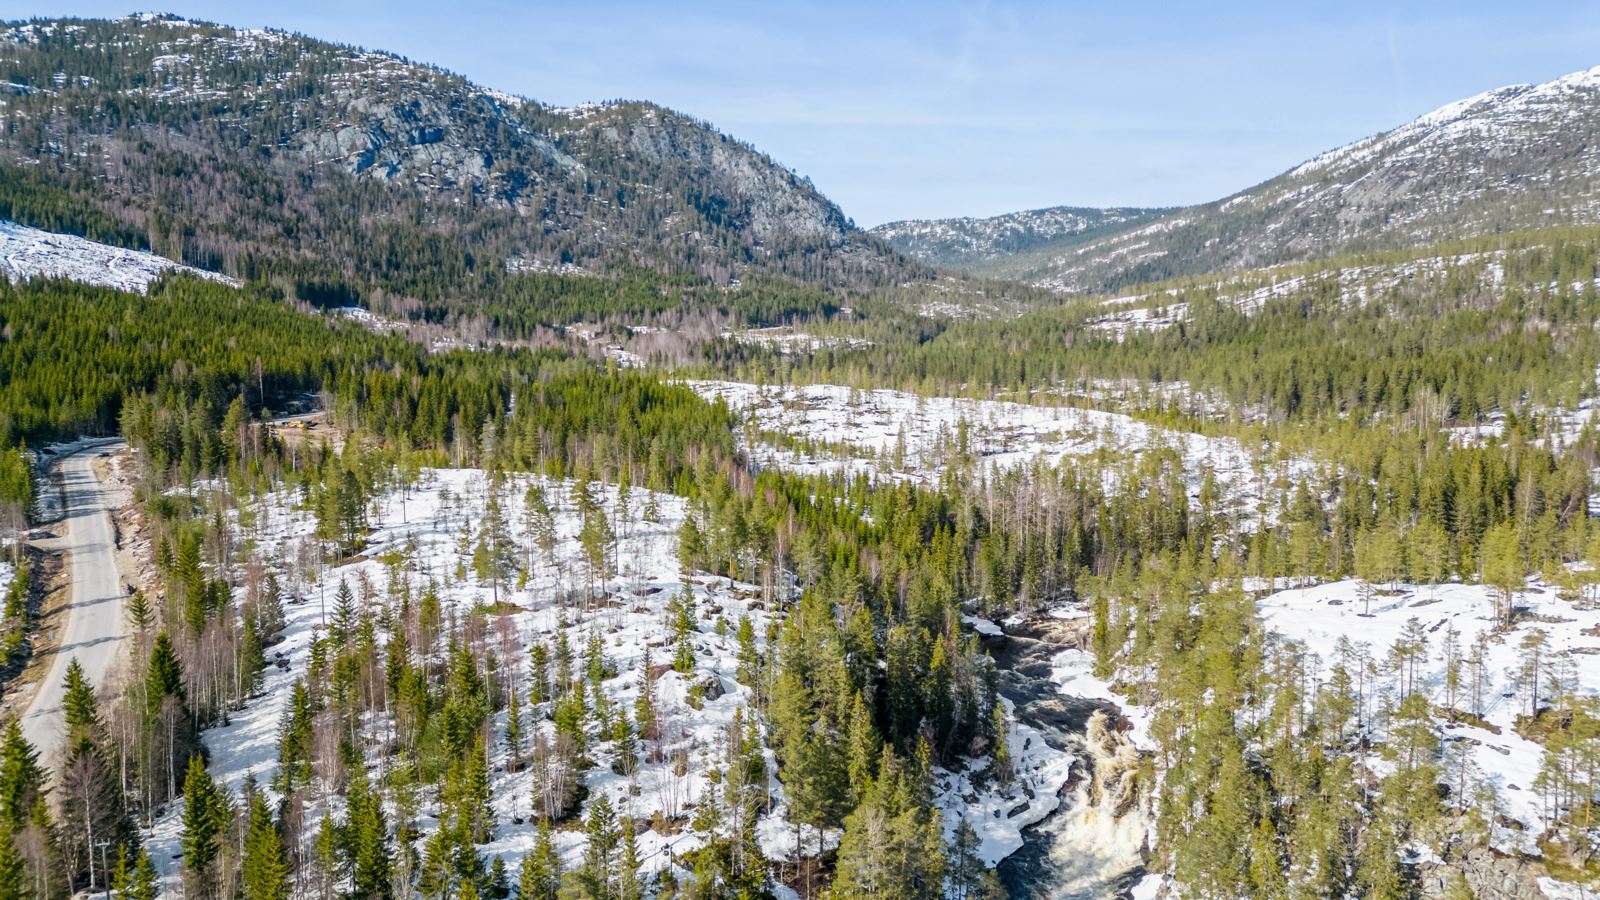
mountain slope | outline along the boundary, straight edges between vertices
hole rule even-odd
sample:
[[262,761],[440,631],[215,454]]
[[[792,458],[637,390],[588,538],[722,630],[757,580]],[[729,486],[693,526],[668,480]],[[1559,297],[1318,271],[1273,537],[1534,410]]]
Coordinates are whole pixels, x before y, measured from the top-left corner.
[[232,279],[182,265],[153,254],[100,243],[74,235],[57,234],[0,220],[0,275],[14,282],[32,279],[63,279],[146,294],[151,283],[169,272],[178,272],[237,285]]
[[987,274],[1003,266],[1003,260],[1048,246],[1063,246],[1154,218],[1168,210],[1131,208],[1100,209],[1063,206],[1012,213],[986,218],[925,219],[891,222],[870,229],[870,233],[911,257],[936,266]]
[[726,282],[744,273],[771,274],[831,288],[891,283],[917,268],[860,231],[805,179],[701,121],[648,103],[618,102],[563,110],[489,90],[447,72],[396,57],[276,31],[241,30],[148,14],[115,21],[47,20],[0,25],[0,216],[158,253],[231,276],[276,278],[341,301],[376,291],[427,301],[468,298],[499,290],[511,273],[631,271],[639,266]]
[[1600,222],[1600,71],[1600,67],[1543,84],[1507,86],[1452,103],[1388,132],[1327,152],[1269,181],[1219,201],[1178,210],[1083,240],[1061,240],[982,264],[984,273],[1014,277],[1060,291],[1095,292],[1177,276],[1258,267],[1348,253],[1400,248],[1519,229]]

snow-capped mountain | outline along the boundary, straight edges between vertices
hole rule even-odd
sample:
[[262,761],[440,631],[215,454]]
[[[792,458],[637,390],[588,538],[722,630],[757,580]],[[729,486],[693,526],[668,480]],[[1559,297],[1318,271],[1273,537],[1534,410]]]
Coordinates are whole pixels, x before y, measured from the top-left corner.
[[[266,260],[292,259],[298,281],[356,283],[407,296],[479,296],[486,273],[505,273],[512,259],[539,271],[575,266],[595,273],[638,265],[729,280],[746,270],[775,272],[834,287],[850,280],[892,282],[916,267],[858,230],[809,181],[751,147],[688,115],[644,102],[612,102],[560,109],[479,86],[447,71],[387,54],[273,30],[236,29],[168,16],[140,15],[113,21],[64,19],[0,23],[0,166],[0,213],[16,202],[45,207],[36,219],[13,210],[11,218],[43,225],[87,209],[157,252],[201,267],[253,278]],[[431,270],[435,285],[406,285],[389,276],[397,270]]]
[[1600,222],[1600,67],[1541,84],[1501,87],[1442,107],[1398,128],[1330,151],[1264,183],[1215,202],[1176,210],[1080,240],[1066,239],[990,261],[982,267],[987,273],[1011,276],[1060,291],[1098,292],[1175,276],[1257,267],[1342,254],[1420,245],[1511,230]]
[[981,271],[987,263],[1035,250],[1043,246],[1077,240],[1083,240],[1160,215],[1167,210],[1130,208],[1097,209],[1064,206],[1018,212],[985,218],[924,219],[890,222],[873,228],[869,231],[902,252],[935,266]]

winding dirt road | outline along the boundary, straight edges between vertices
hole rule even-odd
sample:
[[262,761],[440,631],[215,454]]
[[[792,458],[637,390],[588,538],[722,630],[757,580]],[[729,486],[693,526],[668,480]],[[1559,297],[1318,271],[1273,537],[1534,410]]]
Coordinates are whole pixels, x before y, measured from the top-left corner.
[[61,460],[64,534],[58,545],[66,554],[70,593],[58,646],[47,652],[45,674],[21,719],[24,734],[39,752],[42,763],[53,764],[57,746],[64,734],[62,683],[71,659],[78,659],[91,683],[101,687],[119,660],[126,637],[123,586],[117,569],[110,511],[115,505],[119,489],[99,482],[92,467],[98,454],[116,448],[105,444],[80,450]]

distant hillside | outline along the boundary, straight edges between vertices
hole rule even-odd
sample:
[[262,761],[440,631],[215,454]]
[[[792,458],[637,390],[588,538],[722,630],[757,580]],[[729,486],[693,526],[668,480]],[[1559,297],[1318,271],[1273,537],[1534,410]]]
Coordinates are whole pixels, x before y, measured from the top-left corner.
[[1599,67],[1542,84],[1504,87],[1452,103],[1388,132],[1335,149],[1262,184],[1221,200],[1101,229],[1084,239],[1073,235],[997,257],[949,264],[990,274],[1016,278],[1059,291],[1100,292],[1177,276],[1251,268],[1351,253],[1401,248],[1522,229],[1600,222],[1600,71]]
[[689,116],[643,102],[615,102],[562,110],[487,89],[445,71],[393,56],[276,31],[241,30],[147,14],[115,21],[41,20],[0,26],[0,217],[156,253],[240,278],[271,277],[333,302],[372,298],[458,306],[511,291],[508,282],[546,272],[574,275],[649,270],[695,276],[713,285],[765,276],[834,290],[897,283],[920,268],[859,230],[805,179],[748,146]]
[[909,256],[934,266],[990,274],[1003,269],[1004,260],[1048,246],[1063,246],[1145,221],[1169,211],[1160,209],[1053,207],[991,217],[897,221],[874,227],[870,232]]

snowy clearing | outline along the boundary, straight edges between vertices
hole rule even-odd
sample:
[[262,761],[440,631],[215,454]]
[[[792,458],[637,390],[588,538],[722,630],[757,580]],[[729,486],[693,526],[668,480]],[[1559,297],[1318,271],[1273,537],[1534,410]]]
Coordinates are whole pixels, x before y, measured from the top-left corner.
[[707,399],[721,399],[761,430],[786,436],[782,444],[744,434],[745,448],[754,464],[801,472],[897,478],[921,484],[935,484],[947,466],[965,454],[986,471],[1010,469],[1040,460],[1054,464],[1073,458],[1131,458],[1160,447],[1180,452],[1191,499],[1197,497],[1207,471],[1213,474],[1233,512],[1250,514],[1263,489],[1278,479],[1309,473],[1310,463],[1297,459],[1263,464],[1236,439],[1163,429],[1123,414],[1068,406],[1050,407],[1000,401],[920,396],[893,390],[861,390],[839,385],[766,386],[724,381],[692,381],[687,384]]
[[[1535,630],[1544,633],[1552,669],[1566,669],[1581,691],[1593,693],[1600,688],[1600,608],[1559,599],[1553,586],[1536,582],[1518,595],[1519,619],[1509,630],[1495,627],[1491,587],[1478,584],[1402,585],[1371,597],[1369,612],[1361,581],[1347,580],[1271,594],[1259,602],[1263,623],[1272,633],[1299,643],[1316,656],[1325,670],[1337,662],[1339,640],[1344,637],[1357,651],[1382,661],[1414,618],[1427,635],[1427,661],[1419,684],[1437,706],[1445,705],[1445,662],[1442,651],[1448,630],[1455,629],[1460,654],[1465,656],[1482,635],[1485,653],[1481,716],[1490,728],[1461,723],[1444,723],[1442,733],[1447,747],[1464,748],[1473,766],[1496,792],[1503,812],[1523,825],[1524,831],[1496,829],[1496,844],[1502,848],[1537,853],[1536,839],[1542,831],[1544,804],[1534,786],[1544,755],[1543,746],[1516,733],[1517,716],[1529,713],[1529,689],[1517,677],[1524,655],[1521,641]],[[1374,685],[1380,696],[1393,692],[1393,685],[1382,680]],[[1471,697],[1456,697],[1456,707],[1470,712]],[[1548,697],[1541,687],[1541,703]]]
[[[582,776],[592,798],[605,792],[619,813],[647,819],[656,812],[673,821],[686,814],[705,788],[705,757],[716,753],[736,710],[748,704],[750,691],[734,682],[736,645],[731,628],[719,635],[710,616],[732,621],[748,611],[761,633],[765,616],[752,586],[678,575],[675,534],[685,515],[682,498],[658,494],[659,522],[643,522],[642,511],[649,492],[634,492],[631,517],[617,523],[622,570],[609,586],[616,604],[602,605],[585,621],[575,607],[560,610],[556,595],[576,588],[584,566],[578,541],[579,515],[568,499],[571,483],[536,479],[554,507],[558,504],[556,559],[539,562],[525,590],[502,588],[502,598],[521,608],[509,617],[515,638],[525,649],[537,640],[552,644],[564,630],[578,655],[591,635],[598,635],[618,674],[605,682],[606,693],[622,710],[632,708],[647,647],[657,663],[670,660],[667,602],[687,589],[707,616],[695,640],[698,665],[692,678],[668,671],[655,684],[668,758],[656,763],[641,760],[636,779],[640,793],[632,796],[628,779],[610,770],[610,753],[592,747],[596,765]],[[466,573],[458,540],[464,528],[482,520],[487,499],[488,479],[480,470],[426,470],[408,497],[394,490],[380,501],[364,555],[313,580],[295,561],[296,552],[316,528],[311,511],[297,508],[295,494],[272,493],[254,510],[258,527],[242,532],[268,554],[264,559],[299,602],[287,603],[284,639],[268,648],[269,656],[284,655],[288,668],[268,667],[260,695],[230,717],[229,723],[204,732],[214,776],[237,795],[248,775],[265,784],[277,769],[277,732],[296,680],[303,676],[312,642],[331,620],[338,581],[371,584],[384,596],[391,570],[379,558],[398,550],[411,556],[401,576],[416,593],[433,583],[446,615],[465,616],[473,607],[490,601],[490,587]],[[497,834],[481,851],[514,865],[534,844],[532,768],[509,774],[499,764],[491,774]],[[695,848],[701,840],[689,831],[667,837],[643,828],[638,837],[647,870],[660,870],[673,853]],[[152,857],[175,879],[181,803],[175,803],[151,831]],[[715,679],[726,693],[695,711],[687,702],[692,683]],[[582,833],[556,831],[556,845],[570,866],[579,865],[583,844]],[[508,510],[519,510],[529,477],[508,479],[504,495]],[[418,826],[425,835],[437,829],[438,798],[427,797]],[[671,750],[683,750],[694,763],[683,777],[672,772]],[[596,484],[595,495],[610,515],[616,509],[617,493]],[[507,712],[495,716],[497,747],[504,747]],[[525,729],[538,730],[552,737],[554,723],[544,719]],[[368,728],[382,734],[386,725],[374,721]],[[321,805],[307,815],[321,816]]]
[[177,271],[236,286],[240,283],[225,276],[193,268],[150,253],[112,246],[73,235],[55,233],[0,220],[0,272],[13,282],[36,278],[69,280],[131,292],[146,293],[151,283],[168,272]]
[[781,355],[814,353],[826,349],[853,350],[874,346],[873,340],[847,336],[819,336],[796,330],[788,325],[775,327],[722,332],[720,338],[748,345],[765,347]]

